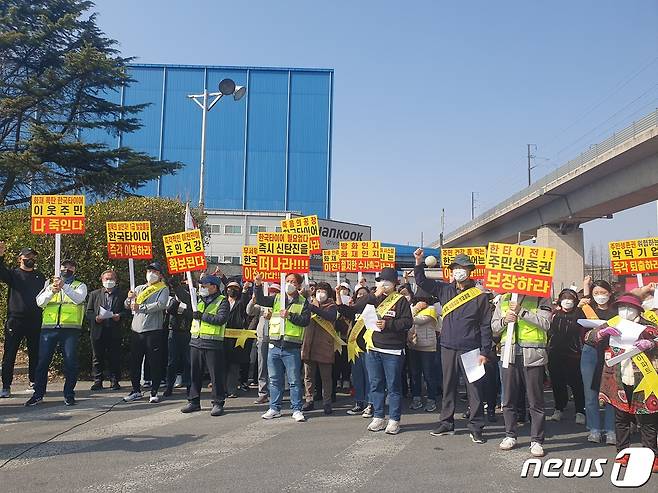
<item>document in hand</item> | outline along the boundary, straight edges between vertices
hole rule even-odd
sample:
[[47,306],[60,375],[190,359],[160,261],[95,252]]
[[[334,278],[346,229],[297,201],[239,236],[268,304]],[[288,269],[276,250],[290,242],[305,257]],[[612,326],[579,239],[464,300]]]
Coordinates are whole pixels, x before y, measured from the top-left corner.
[[630,349],[637,340],[640,334],[644,331],[646,327],[640,324],[627,320],[621,320],[616,324],[616,328],[621,332],[621,336],[614,336],[610,337],[610,345],[620,348],[626,349]]
[[379,318],[376,312],[375,306],[371,304],[367,304],[364,309],[361,315],[361,318],[364,322],[366,329],[370,329],[376,331],[382,331],[375,325]]
[[470,384],[482,378],[485,374],[485,366],[479,363],[480,349],[474,349],[474,350],[464,353],[461,356],[462,361],[466,375],[466,376]]
[[99,314],[99,318],[103,320],[111,319],[114,315],[112,311],[107,310],[101,306],[100,305]]

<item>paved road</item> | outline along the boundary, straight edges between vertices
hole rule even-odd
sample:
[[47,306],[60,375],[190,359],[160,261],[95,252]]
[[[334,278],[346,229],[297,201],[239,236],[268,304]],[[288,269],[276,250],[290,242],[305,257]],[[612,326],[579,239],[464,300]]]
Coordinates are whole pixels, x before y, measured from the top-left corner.
[[[522,479],[519,474],[528,455],[528,426],[522,428],[521,447],[510,452],[499,451],[498,444],[503,436],[502,420],[486,429],[488,443],[481,445],[472,444],[460,418],[456,436],[434,438],[429,435],[438,417],[437,413],[409,412],[403,415],[402,432],[396,436],[367,432],[367,419],[345,415],[350,403],[346,396],[339,397],[334,416],[324,416],[321,411],[311,412],[307,423],[294,423],[288,411],[278,420],[266,421],[259,418],[265,407],[252,405],[254,394],[228,401],[225,416],[210,418],[207,395],[202,413],[184,415],[178,411],[185,402],[182,391],[160,404],[141,402],[117,405],[109,412],[86,424],[86,420],[101,413],[119,400],[125,393],[78,391],[79,405],[65,408],[56,385],[42,405],[32,408],[23,408],[24,395],[0,400],[0,464],[31,446],[37,446],[0,469],[2,492],[64,491],[69,492],[191,491],[405,491],[478,491],[525,492],[539,488],[557,492],[613,491],[609,478],[612,460],[605,468],[606,474],[601,478]],[[547,458],[608,458],[614,456],[615,448],[586,443],[584,428],[565,422],[547,424]],[[658,480],[655,474],[645,489],[656,492]],[[44,445],[36,445],[76,425],[80,425]]]

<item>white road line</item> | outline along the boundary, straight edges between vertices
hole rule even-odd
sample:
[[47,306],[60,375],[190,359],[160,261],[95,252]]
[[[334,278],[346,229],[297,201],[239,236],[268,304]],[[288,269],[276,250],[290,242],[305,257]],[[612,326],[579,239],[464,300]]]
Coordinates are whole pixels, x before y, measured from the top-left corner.
[[163,455],[159,455],[153,460],[122,472],[120,480],[109,483],[91,485],[81,491],[102,493],[111,492],[127,492],[157,490],[161,491],[171,489],[166,485],[182,479],[191,474],[198,474],[199,469],[209,466],[245,451],[285,432],[298,424],[289,419],[270,422],[261,420],[250,424],[202,443],[195,442],[185,447],[181,447],[179,451]]
[[[177,407],[153,414],[146,414],[136,418],[100,427],[94,422],[84,425],[81,430],[65,434],[46,444],[39,446],[6,465],[4,469],[10,470],[21,468],[36,462],[55,456],[73,453],[99,444],[102,440],[137,434],[157,427],[166,426],[191,417],[193,414],[183,414]],[[5,452],[6,457],[0,457],[1,462],[12,455]],[[111,415],[112,411],[107,414]]]
[[335,456],[337,460],[322,467],[314,469],[305,475],[298,481],[286,487],[281,491],[315,491],[319,490],[330,491],[341,491],[354,490],[361,487],[382,470],[388,462],[401,452],[416,436],[412,433],[403,433],[397,436],[368,432],[369,436],[364,436]]

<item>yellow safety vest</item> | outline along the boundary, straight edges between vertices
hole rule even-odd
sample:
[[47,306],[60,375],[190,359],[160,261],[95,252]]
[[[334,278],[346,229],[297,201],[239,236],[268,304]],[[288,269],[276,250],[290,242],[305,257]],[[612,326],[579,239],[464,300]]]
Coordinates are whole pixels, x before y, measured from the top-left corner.
[[[273,313],[269,325],[269,336],[270,340],[279,340],[283,337],[284,341],[294,342],[300,344],[303,342],[304,328],[293,323],[288,319],[285,320],[283,335],[281,329],[281,320],[279,313],[281,309],[280,300],[280,294],[277,294],[273,306]],[[301,314],[304,304],[306,300],[303,296],[299,295],[299,302],[293,303],[289,306],[288,311],[291,314]]]
[[[191,327],[191,337],[196,338],[223,341],[225,330],[225,325],[216,325],[200,320],[193,320]],[[197,310],[202,313],[206,313],[210,315],[216,315],[221,302],[225,299],[223,295],[218,295],[207,307],[203,300],[200,300],[197,305]]]
[[[43,310],[42,319],[42,328],[73,328],[80,329],[83,323],[85,307],[84,303],[76,304],[62,290],[58,294],[57,292]],[[79,281],[75,280],[71,284],[71,288],[75,289],[83,283]]]
[[[547,341],[547,333],[537,326],[518,317],[515,327],[515,331],[512,342],[517,343],[523,347],[546,347]],[[521,304],[524,309],[533,313],[537,313],[538,308],[534,297],[524,297]],[[503,315],[509,310],[511,294],[504,294],[501,299],[501,311]],[[507,326],[507,324],[500,337],[503,342],[506,338]]]

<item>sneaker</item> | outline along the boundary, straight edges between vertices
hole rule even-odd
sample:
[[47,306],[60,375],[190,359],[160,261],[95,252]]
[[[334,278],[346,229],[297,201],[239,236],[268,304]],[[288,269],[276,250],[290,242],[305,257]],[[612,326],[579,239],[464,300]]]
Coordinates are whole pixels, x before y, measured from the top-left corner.
[[585,414],[581,413],[576,413],[575,420],[576,424],[581,425],[585,425],[586,421],[586,417]]
[[182,375],[177,375],[175,379],[174,386],[176,388],[180,388],[183,386],[182,381]]
[[65,397],[64,402],[66,406],[73,406],[77,404],[77,403],[74,397]]
[[238,398],[238,394],[236,393],[231,393],[227,395],[227,398],[234,399],[234,398]]
[[387,429],[387,423],[385,419],[381,418],[373,418],[370,424],[369,424],[367,428],[369,431],[376,432],[381,431]]
[[125,402],[130,402],[142,399],[144,397],[143,396],[142,392],[131,392],[128,396],[124,397],[123,400]]
[[352,408],[347,411],[348,416],[349,415],[358,415],[363,413],[364,412],[364,408],[361,406],[357,404]]
[[364,410],[362,414],[362,417],[365,418],[373,418],[374,414],[374,407],[372,404],[368,404]]
[[616,446],[616,436],[614,432],[610,432],[612,433],[606,433],[606,439],[605,441],[606,445],[611,445]]
[[254,402],[254,404],[265,404],[269,401],[269,397],[266,395],[261,395],[263,396],[259,396]]
[[562,413],[561,411],[557,410],[555,410],[553,414],[545,419],[548,421],[553,421],[557,422],[561,421]]
[[502,450],[509,450],[513,449],[516,445],[517,443],[517,439],[512,437],[507,437],[502,440],[502,441],[498,447]]
[[30,382],[27,389],[26,388],[27,392],[33,392],[35,388],[35,384],[34,382]]
[[306,419],[302,411],[294,411],[291,418],[297,422],[304,422],[307,420]]
[[587,441],[593,443],[601,443],[601,441],[602,437],[600,432],[598,431],[591,431],[587,437]]
[[120,390],[121,388],[121,387],[118,381],[114,381],[111,386],[110,389],[114,391]]
[[181,413],[186,413],[184,414],[200,411],[201,407],[199,403],[193,402],[189,402],[185,407],[181,409]]
[[282,415],[280,411],[277,411],[271,408],[268,411],[261,416],[263,419],[270,420],[276,418],[280,418]]
[[389,420],[384,433],[394,435],[398,434],[400,430],[400,426],[399,421],[391,420]]
[[224,414],[224,407],[218,404],[213,404],[213,406],[210,414],[215,417],[218,416],[220,416]]
[[542,444],[541,444],[537,442],[532,442],[530,446],[530,452],[533,457],[543,457],[545,454]]
[[152,384],[152,382],[150,381],[144,381],[142,385],[143,388],[151,388]]
[[173,389],[167,388],[163,393],[163,397],[171,397],[173,394]]
[[162,400],[161,399],[157,394],[155,395],[151,395],[149,399],[149,403],[158,403]]
[[468,409],[463,413],[462,414],[462,418],[465,419],[470,419],[470,409]]
[[103,386],[102,382],[96,382],[91,386],[90,390],[93,391],[98,391],[103,390]]
[[11,395],[10,389],[8,388],[3,388],[0,392],[0,398],[9,398]]
[[436,411],[437,407],[436,405],[436,401],[431,399],[428,399],[426,404],[425,407],[425,412],[432,412]]
[[430,435],[435,436],[454,435],[455,433],[454,429],[454,425],[452,426],[445,423],[440,423],[438,427],[430,432]]
[[29,400],[25,402],[24,406],[27,407],[35,406],[39,404],[43,401],[43,398],[41,397],[37,397],[33,395]]
[[411,410],[417,410],[422,408],[424,406],[420,397],[414,397],[410,407]]
[[302,409],[303,412],[306,412],[314,410],[314,402],[312,401],[308,401],[303,404]]
[[326,415],[331,415],[333,412],[332,405],[330,404],[325,404],[323,407],[323,413]]
[[482,432],[478,431],[476,431],[470,433],[470,437],[473,443],[482,444],[486,443],[486,441],[483,436]]

